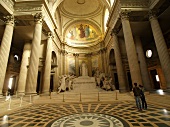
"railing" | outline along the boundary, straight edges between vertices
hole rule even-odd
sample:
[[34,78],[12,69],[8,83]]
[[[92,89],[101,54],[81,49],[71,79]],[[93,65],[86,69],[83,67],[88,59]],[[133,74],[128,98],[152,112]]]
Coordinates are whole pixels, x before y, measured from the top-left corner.
[[32,95],[26,96],[19,96],[21,97],[14,96],[8,95],[10,96],[4,96],[4,98],[1,98],[0,108],[1,107],[0,113],[7,112],[5,111],[16,109],[21,107],[24,106],[31,104],[32,104]]
[[107,101],[111,101],[118,100],[118,97],[122,98],[127,97],[125,98],[130,97],[132,96],[127,96],[127,92],[124,97],[124,94],[119,94],[119,92],[117,91],[108,91],[104,92],[89,92],[85,93],[87,92],[73,93],[66,93],[68,92],[57,94],[53,92],[52,94],[50,91],[49,98],[55,101],[52,102],[92,102]]

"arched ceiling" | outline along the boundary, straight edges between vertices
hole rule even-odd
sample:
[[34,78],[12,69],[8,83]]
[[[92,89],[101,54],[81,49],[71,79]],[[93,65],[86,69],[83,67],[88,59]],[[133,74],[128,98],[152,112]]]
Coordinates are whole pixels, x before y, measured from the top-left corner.
[[[69,46],[78,47],[88,47],[94,45],[96,45],[101,39],[103,33],[104,25],[103,27],[104,17],[104,11],[106,7],[105,2],[102,1],[104,0],[63,0],[58,7],[59,12],[61,17],[60,18],[62,31],[63,39]],[[81,29],[80,27],[81,25]],[[87,27],[88,25],[88,29]],[[74,36],[73,34],[74,32]],[[95,33],[95,37],[94,35]]]
[[[63,14],[68,16],[71,17],[79,17],[77,18],[84,17],[93,16],[100,13],[102,8],[101,3],[100,4],[99,0],[64,0],[61,5],[60,8],[61,6],[61,10]],[[80,2],[78,1],[82,1],[82,3]]]

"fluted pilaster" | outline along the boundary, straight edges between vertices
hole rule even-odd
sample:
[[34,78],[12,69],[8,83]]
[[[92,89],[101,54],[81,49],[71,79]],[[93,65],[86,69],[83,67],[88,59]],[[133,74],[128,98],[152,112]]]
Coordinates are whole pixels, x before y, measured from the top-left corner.
[[10,50],[13,33],[14,25],[14,17],[12,16],[7,16],[3,18],[7,19],[6,20],[6,25],[2,39],[0,50],[0,96],[2,93],[2,88],[4,83],[6,71],[8,60]]
[[138,52],[138,60],[140,61],[140,65],[139,63],[142,77],[143,84],[142,84],[146,90],[151,90],[151,82],[149,77],[149,73],[147,67],[146,61],[143,49],[142,44],[140,37],[136,37],[133,39],[135,39],[137,54]]
[[29,66],[27,78],[26,89],[26,94],[36,94],[37,78],[38,74],[39,58],[39,52],[41,40],[42,24],[42,15],[41,13],[37,13],[34,17],[35,21],[35,28],[33,36],[32,45],[31,55],[30,57]]
[[116,33],[114,33],[114,40],[113,44],[114,48],[115,58],[117,71],[119,84],[119,90],[120,92],[124,92],[127,91],[127,81],[126,78],[127,80],[125,73],[125,72],[122,61],[121,54],[119,46],[118,39],[116,35]]
[[122,12],[121,15],[122,24],[124,36],[126,48],[128,60],[131,76],[132,80],[132,84],[136,83],[135,82],[139,84],[142,84],[142,80],[141,76],[140,71],[138,60],[135,46],[132,33],[129,20],[128,12]]
[[42,93],[45,93],[43,94],[48,93],[49,93],[50,86],[50,82],[51,70],[51,64],[52,50],[52,40],[53,42],[52,37],[52,32],[50,32],[48,33],[47,46],[46,53],[45,64],[43,78],[43,84]]
[[18,90],[17,88],[18,94],[25,94],[25,89],[26,83],[27,73],[28,67],[27,67],[29,62],[28,58],[30,57],[31,47],[31,43],[29,42],[25,42],[25,43],[23,51],[22,59],[21,63],[19,76],[18,85]]
[[152,30],[155,42],[158,53],[158,54],[160,61],[161,65],[166,81],[167,87],[170,88],[170,57],[168,51],[167,46],[165,42],[165,40],[163,36],[162,31],[160,27],[159,23],[155,15],[154,16],[154,12],[153,14],[151,11],[150,16],[149,18]]

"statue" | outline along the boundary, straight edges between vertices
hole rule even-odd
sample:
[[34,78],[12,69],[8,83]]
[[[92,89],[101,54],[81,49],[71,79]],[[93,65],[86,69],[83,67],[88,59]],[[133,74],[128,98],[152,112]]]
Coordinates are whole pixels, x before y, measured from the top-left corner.
[[85,62],[82,62],[81,71],[82,76],[88,76],[88,71],[87,66]]
[[65,79],[68,78],[66,76],[62,75],[61,80],[60,79],[61,84],[59,88],[58,89],[58,93],[62,92],[61,91],[61,90],[65,91],[66,89],[66,83]]

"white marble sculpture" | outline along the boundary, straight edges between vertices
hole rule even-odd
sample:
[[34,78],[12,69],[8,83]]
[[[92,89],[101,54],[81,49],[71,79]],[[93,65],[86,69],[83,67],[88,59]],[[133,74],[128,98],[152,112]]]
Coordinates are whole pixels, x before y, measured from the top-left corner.
[[81,70],[82,76],[88,76],[88,70],[87,66],[85,62],[82,62]]

